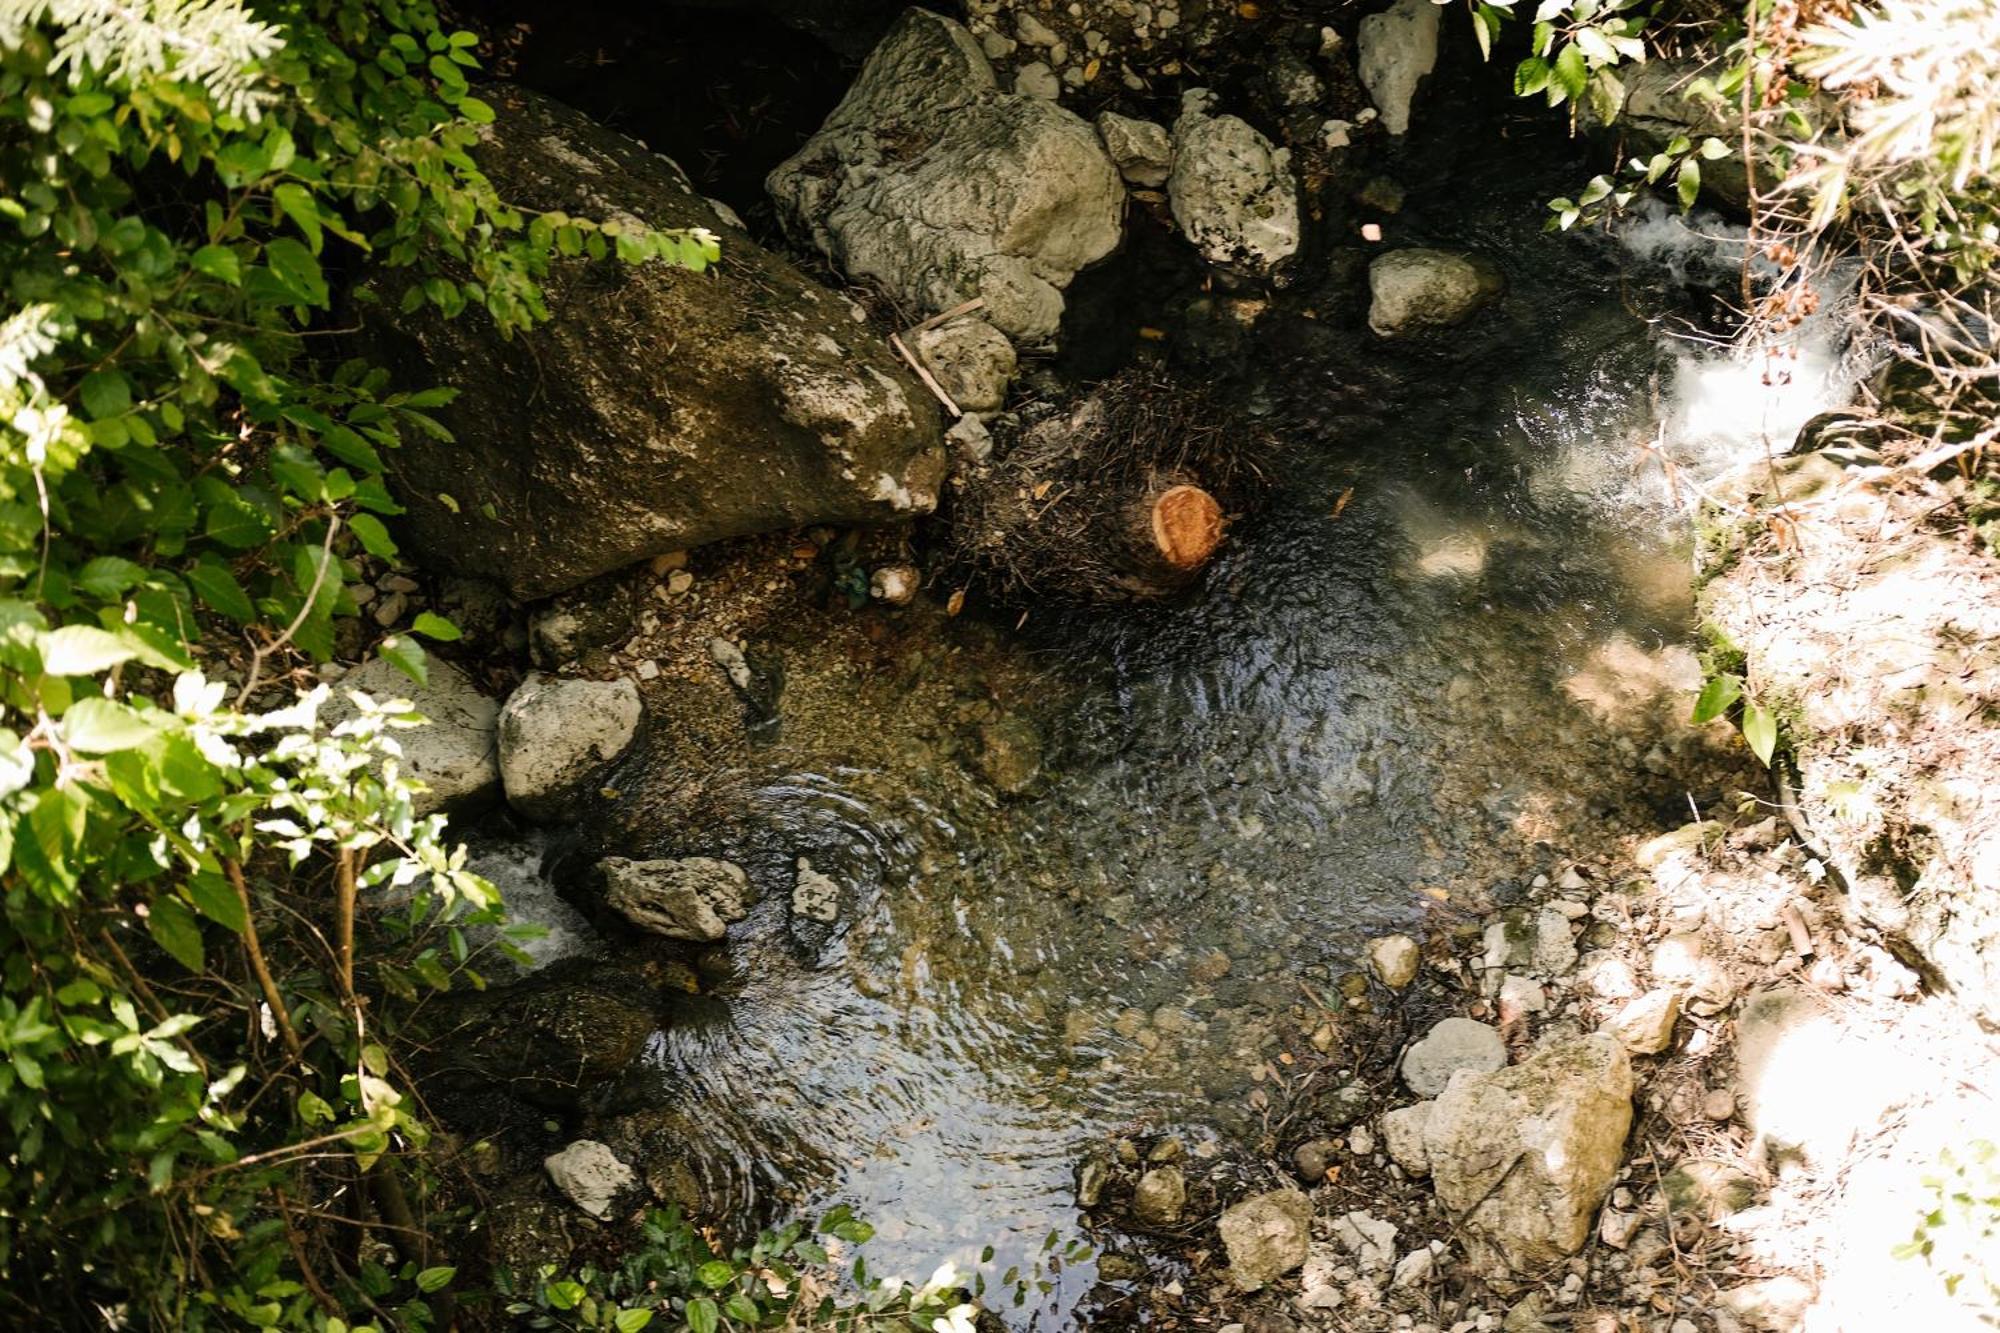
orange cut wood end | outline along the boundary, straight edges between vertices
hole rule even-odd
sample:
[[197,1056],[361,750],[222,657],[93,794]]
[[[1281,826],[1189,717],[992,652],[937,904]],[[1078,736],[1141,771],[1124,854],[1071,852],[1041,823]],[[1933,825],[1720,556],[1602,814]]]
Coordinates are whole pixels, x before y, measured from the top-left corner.
[[1152,510],[1152,531],[1155,544],[1161,555],[1172,567],[1192,571],[1207,562],[1221,544],[1223,533],[1222,513],[1218,503],[1210,494],[1196,486],[1183,484],[1172,487],[1160,495]]

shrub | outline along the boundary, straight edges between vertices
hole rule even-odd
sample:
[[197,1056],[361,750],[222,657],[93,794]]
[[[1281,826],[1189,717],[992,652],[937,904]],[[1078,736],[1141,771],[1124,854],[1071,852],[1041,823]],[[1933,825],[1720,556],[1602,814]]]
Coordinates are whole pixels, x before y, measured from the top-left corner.
[[[434,1252],[429,1133],[397,1053],[420,994],[483,981],[467,925],[499,921],[499,906],[435,816],[416,819],[393,739],[408,707],[377,700],[331,730],[317,720],[323,688],[286,703],[357,609],[346,590],[362,562],[397,559],[383,457],[406,431],[443,434],[427,413],[448,391],[394,392],[383,370],[322,357],[342,273],[363,263],[413,269],[406,305],[483,310],[503,336],[544,317],[538,281],[562,253],[707,264],[714,238],[518,212],[497,196],[469,153],[491,111],[471,91],[475,38],[443,29],[429,0],[12,0],[0,6],[0,925],[0,1117],[0,1318],[13,1327],[314,1327],[355,1316],[431,1328],[455,1274]],[[373,647],[421,682],[425,655],[409,634],[388,634]],[[449,621],[425,615],[413,629],[436,640],[457,637]]]

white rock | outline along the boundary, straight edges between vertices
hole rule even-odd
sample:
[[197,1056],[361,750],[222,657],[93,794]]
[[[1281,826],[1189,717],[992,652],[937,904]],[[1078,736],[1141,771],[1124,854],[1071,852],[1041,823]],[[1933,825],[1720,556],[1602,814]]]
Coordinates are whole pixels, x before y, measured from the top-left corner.
[[636,736],[643,710],[635,683],[627,679],[611,681],[559,678],[532,672],[506,701],[498,720],[499,765],[506,798],[515,809],[532,820],[550,820],[562,817],[572,796],[606,766],[622,755]]
[[1034,61],[1023,65],[1016,71],[1014,93],[1055,102],[1061,96],[1061,82],[1050,65],[1042,61]]
[[1606,1028],[1633,1054],[1657,1054],[1671,1047],[1675,1025],[1680,1013],[1683,994],[1676,988],[1660,988],[1646,993],[1624,1005],[1606,1024]]
[[993,412],[1002,407],[1018,366],[1015,349],[1005,335],[981,318],[960,318],[913,335],[913,350],[948,394],[964,412]]
[[1625,1050],[1607,1033],[1554,1039],[1521,1064],[1487,1074],[1461,1073],[1437,1100],[1425,1129],[1426,1149],[1438,1198],[1459,1220],[1479,1262],[1491,1271],[1496,1261],[1518,1271],[1535,1271],[1578,1251],[1589,1237],[1592,1220],[1615,1176],[1632,1116],[1632,1071]]
[[1441,1021],[1422,1039],[1412,1045],[1402,1058],[1401,1073],[1407,1085],[1421,1096],[1433,1096],[1444,1091],[1454,1074],[1462,1070],[1484,1073],[1502,1069],[1507,1063],[1506,1047],[1496,1029],[1467,1018],[1451,1017]]
[[1262,273],[1296,252],[1300,244],[1300,218],[1289,150],[1276,148],[1261,133],[1236,116],[1209,114],[1213,96],[1200,88],[1184,93],[1183,111],[1173,127],[1174,163],[1167,185],[1172,213],[1180,229],[1208,262]]
[[1497,998],[1503,1011],[1522,1014],[1541,1012],[1548,1008],[1548,997],[1545,988],[1539,983],[1521,976],[1509,974],[1502,981]]
[[1381,337],[1391,338],[1458,325],[1497,296],[1503,285],[1499,274],[1491,265],[1460,253],[1414,247],[1382,254],[1370,266],[1371,303],[1368,326]]
[[1416,978],[1420,962],[1420,951],[1417,942],[1408,935],[1396,934],[1371,940],[1367,948],[1368,960],[1372,971],[1381,982],[1392,989],[1402,989]]
[[544,1159],[545,1168],[556,1187],[578,1207],[590,1216],[602,1219],[609,1215],[610,1207],[618,1194],[637,1185],[636,1174],[603,1143],[587,1139],[573,1142],[558,1153]]
[[[1063,309],[1062,290],[1078,270],[1108,254],[1119,242],[1126,191],[1116,169],[1089,123],[1041,96],[1002,93],[979,43],[956,21],[913,7],[877,46],[843,100],[800,152],[773,171],[766,184],[786,225],[836,261],[852,279],[877,281],[911,309],[935,314],[979,295],[987,301],[982,315],[1011,338],[1038,345],[1055,335]],[[1060,85],[1044,64],[1047,84]]]
[[357,714],[350,693],[364,694],[379,705],[403,699],[428,720],[423,726],[391,729],[389,734],[401,751],[401,772],[424,783],[427,789],[413,799],[414,812],[420,817],[441,809],[463,809],[499,796],[501,780],[498,750],[499,703],[479,690],[469,676],[449,662],[430,657],[427,683],[421,686],[389,662],[377,658],[346,674],[323,707],[322,718],[330,726]]
[[1333,1222],[1333,1238],[1351,1253],[1364,1271],[1387,1271],[1396,1261],[1395,1238],[1398,1230],[1395,1225],[1363,1211],[1351,1211]]
[[1223,1211],[1217,1226],[1229,1260],[1232,1281],[1240,1291],[1254,1291],[1300,1266],[1305,1260],[1310,1243],[1310,1226],[1313,1210],[1308,1196],[1294,1189],[1279,1189],[1247,1199]]
[[1409,129],[1412,102],[1420,82],[1433,71],[1437,55],[1441,8],[1430,0],[1398,0],[1387,10],[1361,19],[1358,35],[1358,73],[1390,134],[1400,136]]
[[797,875],[791,901],[793,914],[797,918],[829,924],[838,920],[840,912],[841,894],[838,883],[829,876],[814,869],[809,859],[799,858],[796,864]]
[[1124,116],[1106,110],[1097,117],[1096,125],[1112,160],[1126,181],[1142,187],[1159,187],[1168,180],[1173,159],[1171,139],[1166,128],[1156,123]]
[[1396,1263],[1391,1284],[1395,1289],[1423,1285],[1431,1281],[1435,1274],[1437,1257],[1433,1249],[1427,1246],[1411,1252]]
[[703,857],[635,861],[611,856],[597,863],[606,905],[639,928],[667,938],[696,941],[713,941],[725,938],[727,923],[745,918],[751,895],[746,873],[729,861]]
[[1424,1134],[1435,1102],[1425,1101],[1384,1113],[1379,1120],[1385,1149],[1392,1161],[1414,1176],[1426,1176],[1431,1172]]

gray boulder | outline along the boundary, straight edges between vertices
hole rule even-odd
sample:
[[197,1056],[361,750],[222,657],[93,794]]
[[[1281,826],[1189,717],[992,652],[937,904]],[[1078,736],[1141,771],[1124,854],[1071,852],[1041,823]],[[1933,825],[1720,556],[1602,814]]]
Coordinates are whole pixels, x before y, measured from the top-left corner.
[[746,872],[732,862],[706,857],[636,861],[611,856],[597,863],[605,905],[639,928],[667,938],[696,941],[715,941],[725,937],[728,923],[745,918],[751,896]]
[[324,720],[331,725],[357,714],[349,693],[363,693],[379,704],[403,699],[428,720],[424,725],[391,732],[402,753],[402,772],[426,785],[412,803],[419,818],[439,810],[462,811],[490,803],[500,795],[501,783],[497,740],[499,703],[479,690],[470,677],[451,663],[432,657],[428,662],[427,683],[421,686],[389,662],[376,658],[343,677],[324,708]]
[[1310,1226],[1313,1214],[1312,1202],[1303,1192],[1287,1188],[1255,1196],[1224,1210],[1217,1224],[1228,1257],[1232,1282],[1241,1291],[1254,1291],[1304,1264],[1311,1244]]
[[1393,251],[1377,258],[1369,268],[1371,299],[1369,326],[1378,335],[1389,339],[1460,324],[1499,295],[1505,285],[1499,272],[1489,262],[1473,256],[1435,249],[1416,248]]
[[560,818],[583,787],[628,748],[635,737],[643,710],[636,686],[629,680],[603,681],[561,678],[532,673],[509,697],[499,715],[499,763],[506,799],[527,818],[545,821]]
[[1133,1197],[1133,1212],[1138,1221],[1149,1226],[1169,1226],[1179,1221],[1186,1204],[1186,1185],[1181,1169],[1173,1165],[1164,1165],[1147,1170],[1136,1184]]
[[1213,93],[1194,88],[1183,95],[1183,112],[1175,122],[1173,168],[1167,184],[1171,208],[1177,226],[1208,262],[1263,273],[1298,251],[1301,235],[1296,182],[1291,172],[1289,149],[1276,148],[1264,135],[1236,116],[1212,114]]
[[1389,133],[1400,137],[1409,129],[1412,103],[1419,84],[1432,72],[1437,58],[1441,8],[1431,0],[1397,0],[1390,8],[1362,19],[1358,32],[1358,74]]
[[435,567],[494,578],[519,599],[539,598],[651,556],[735,536],[802,525],[888,522],[930,511],[943,476],[942,434],[935,401],[885,344],[856,321],[854,306],[731,229],[674,164],[555,101],[502,86],[486,94],[497,114],[475,156],[507,202],[523,208],[723,233],[721,262],[702,274],[652,261],[637,266],[581,258],[557,260],[544,284],[551,318],[530,333],[503,340],[477,307],[450,321],[426,312],[372,320],[371,336],[413,381],[454,385],[461,396],[437,413],[457,438],[437,441],[414,431],[390,457],[411,543]]
[[1623,1046],[1607,1033],[1557,1039],[1520,1064],[1489,1073],[1460,1072],[1434,1103],[1424,1125],[1425,1151],[1439,1200],[1459,1219],[1475,1261],[1490,1268],[1533,1273],[1579,1251],[1589,1237],[1592,1220],[1615,1176],[1632,1116],[1632,1070]]
[[1063,291],[1078,270],[1108,254],[1120,240],[1124,190],[1116,169],[1091,125],[1054,102],[1031,94],[1001,92],[980,44],[957,21],[911,8],[877,46],[847,94],[801,151],[771,172],[766,184],[788,229],[815,245],[851,278],[876,282],[912,311],[934,313],[982,296],[985,317],[1014,340],[1037,344],[1052,340],[1063,312]]

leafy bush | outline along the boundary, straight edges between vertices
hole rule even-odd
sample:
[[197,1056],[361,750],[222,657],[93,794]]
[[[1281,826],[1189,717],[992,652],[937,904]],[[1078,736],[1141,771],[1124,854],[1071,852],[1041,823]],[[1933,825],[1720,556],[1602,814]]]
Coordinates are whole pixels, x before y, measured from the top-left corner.
[[[12,0],[0,6],[0,936],[0,1117],[0,1319],[13,1327],[329,1327],[353,1318],[435,1327],[455,1273],[436,1260],[429,1134],[397,1054],[419,995],[481,980],[467,925],[498,922],[499,906],[435,816],[417,819],[392,739],[408,707],[369,700],[340,727],[318,722],[323,688],[288,703],[357,611],[347,589],[364,563],[396,560],[384,456],[406,431],[443,434],[427,413],[447,391],[394,392],[383,370],[320,356],[343,278],[363,264],[411,270],[405,308],[481,309],[503,336],[544,317],[538,281],[560,253],[706,264],[714,238],[518,212],[497,196],[469,154],[490,109],[471,92],[475,38],[443,29],[429,0]],[[426,660],[415,639],[397,632],[373,647],[421,682]],[[450,622],[426,615],[414,632],[453,639]]]

